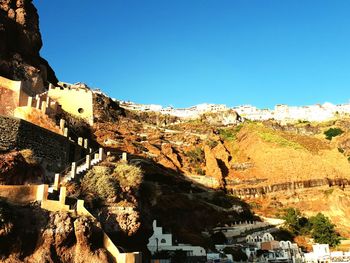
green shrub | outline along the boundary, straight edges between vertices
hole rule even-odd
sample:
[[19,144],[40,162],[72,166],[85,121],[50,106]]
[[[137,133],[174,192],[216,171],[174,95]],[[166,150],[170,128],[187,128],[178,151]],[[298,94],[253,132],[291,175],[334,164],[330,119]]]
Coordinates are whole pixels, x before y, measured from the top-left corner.
[[344,131],[339,128],[331,128],[324,132],[325,135],[327,140],[332,140],[332,138],[340,135],[344,133]]
[[96,195],[96,197],[104,200],[118,196],[118,189],[119,187],[117,182],[113,176],[111,176],[112,172],[112,169],[108,167],[95,167],[86,173],[87,174],[82,178],[81,183],[82,190],[84,194],[92,194]]
[[236,137],[240,130],[242,129],[243,125],[238,125],[233,128],[219,129],[219,134],[222,140],[227,141],[232,141],[236,140]]
[[207,141],[207,145],[212,149],[215,148],[218,144],[218,142],[214,140],[211,140],[211,139]]
[[264,141],[277,144],[278,145],[284,147],[289,147],[297,150],[298,149],[304,149],[304,147],[298,143],[295,142],[287,139],[283,137],[278,134],[271,131],[259,131],[259,135]]
[[199,167],[197,167],[196,169],[195,167],[195,172],[199,175],[205,175],[205,171]]
[[237,248],[227,247],[223,250],[225,254],[229,254],[232,255],[234,261],[239,262],[246,262],[248,259],[247,255],[243,252],[241,248]]
[[199,147],[197,147],[193,150],[188,151],[184,154],[190,159],[190,163],[203,163],[205,158],[203,149]]

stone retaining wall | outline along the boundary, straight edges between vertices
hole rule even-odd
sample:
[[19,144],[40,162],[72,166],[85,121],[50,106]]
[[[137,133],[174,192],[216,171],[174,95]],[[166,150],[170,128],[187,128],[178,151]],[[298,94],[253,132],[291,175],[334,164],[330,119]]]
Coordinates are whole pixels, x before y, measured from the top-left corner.
[[26,121],[11,117],[0,116],[0,150],[6,151],[13,150],[32,149],[36,157],[40,158],[45,164],[48,171],[55,172],[60,172],[70,164],[70,162],[78,160],[82,158],[87,154],[87,150],[71,141],[66,137],[50,131],[33,124]]

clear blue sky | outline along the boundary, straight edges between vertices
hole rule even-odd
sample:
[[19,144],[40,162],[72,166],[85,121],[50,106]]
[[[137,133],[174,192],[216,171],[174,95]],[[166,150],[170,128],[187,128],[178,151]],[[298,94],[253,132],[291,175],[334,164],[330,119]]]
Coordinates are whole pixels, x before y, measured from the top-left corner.
[[271,107],[276,104],[302,105],[327,102],[340,103],[349,101],[350,73],[350,1],[293,0],[117,0],[100,2],[89,0],[34,0],[40,14],[40,24],[44,45],[41,53],[50,63],[61,81],[72,82],[84,82],[91,86],[100,88],[110,96],[118,99],[138,102],[184,107],[206,102],[230,105],[251,104],[261,107]]

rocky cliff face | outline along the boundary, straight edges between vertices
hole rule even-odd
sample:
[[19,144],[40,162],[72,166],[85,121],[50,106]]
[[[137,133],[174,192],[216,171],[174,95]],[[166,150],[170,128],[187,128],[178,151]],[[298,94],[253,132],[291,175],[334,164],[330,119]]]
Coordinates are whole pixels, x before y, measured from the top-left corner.
[[40,57],[39,52],[42,46],[42,41],[39,29],[39,18],[36,9],[32,3],[32,0],[0,0],[0,75],[16,80],[24,80],[29,81],[34,89],[41,89],[48,81],[56,85],[57,79],[54,72],[49,65],[47,61]]

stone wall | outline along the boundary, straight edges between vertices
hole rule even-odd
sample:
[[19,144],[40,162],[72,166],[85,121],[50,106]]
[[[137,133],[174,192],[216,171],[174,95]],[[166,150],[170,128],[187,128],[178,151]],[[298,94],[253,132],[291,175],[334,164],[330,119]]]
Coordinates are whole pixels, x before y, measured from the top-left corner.
[[18,149],[18,150],[27,149],[32,149],[36,157],[40,158],[47,170],[53,172],[60,172],[69,165],[71,161],[76,161],[84,157],[87,153],[84,148],[70,141],[68,138],[35,125],[26,121],[10,117],[0,116],[0,149],[4,151]]
[[16,149],[17,136],[19,131],[20,120],[18,119],[4,117],[0,116],[0,150],[4,151]]

